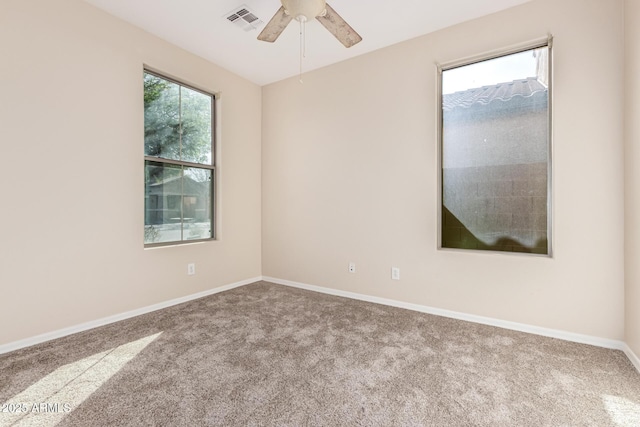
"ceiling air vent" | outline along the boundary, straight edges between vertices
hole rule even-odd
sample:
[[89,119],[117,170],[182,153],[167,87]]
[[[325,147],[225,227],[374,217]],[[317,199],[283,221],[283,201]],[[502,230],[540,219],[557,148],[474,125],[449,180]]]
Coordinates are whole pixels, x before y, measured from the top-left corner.
[[230,22],[236,25],[246,31],[250,31],[256,29],[264,22],[258,18],[245,4],[236,8],[224,16]]

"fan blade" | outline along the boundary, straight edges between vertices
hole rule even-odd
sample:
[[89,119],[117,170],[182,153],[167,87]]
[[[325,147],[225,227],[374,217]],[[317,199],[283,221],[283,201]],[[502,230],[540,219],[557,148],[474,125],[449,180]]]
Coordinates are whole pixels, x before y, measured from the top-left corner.
[[358,43],[362,40],[362,37],[328,4],[326,4],[326,14],[315,18],[345,46],[348,48]]
[[280,8],[272,18],[267,24],[262,31],[258,36],[258,40],[269,42],[273,42],[277,39],[287,26],[292,19],[290,15],[286,14],[285,10],[282,5]]

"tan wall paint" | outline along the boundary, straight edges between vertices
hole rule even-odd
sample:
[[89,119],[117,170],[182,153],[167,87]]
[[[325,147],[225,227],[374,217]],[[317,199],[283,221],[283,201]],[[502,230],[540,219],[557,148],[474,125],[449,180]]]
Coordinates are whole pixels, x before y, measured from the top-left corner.
[[[0,5],[0,129],[2,201],[0,207],[0,345],[258,276],[261,272],[260,222],[261,208],[261,88],[253,84],[77,0],[3,0]],[[218,178],[219,240],[203,244],[148,250],[143,249],[143,138],[142,75],[143,63],[210,91],[221,91],[221,133]],[[196,262],[197,275],[186,276],[188,262]]]
[[626,77],[625,81],[626,121],[625,171],[626,175],[625,249],[626,307],[626,342],[636,355],[640,355],[640,182],[640,172],[638,168],[640,160],[640,0],[625,0],[625,39]]
[[[292,78],[263,88],[263,275],[288,280],[616,340],[624,339],[623,222],[624,218],[623,133],[623,1],[579,0],[536,0],[519,7],[450,28],[304,75],[304,85]],[[549,31],[554,35],[554,246],[554,258],[445,251],[437,251],[436,62],[447,62],[546,36]],[[390,281],[390,267],[401,267],[401,281]],[[356,274],[346,272],[349,260],[358,264]]]
[[[3,228],[0,249],[0,345],[260,275],[261,271],[260,117],[263,112],[263,161],[262,274],[280,278],[619,340],[624,336],[622,155],[622,1],[542,0],[398,45],[306,75],[302,87],[293,79],[265,87],[262,93],[257,86],[76,0],[5,0],[0,3],[0,129],[3,164],[0,173],[4,189],[0,217]],[[555,35],[555,258],[436,251],[435,64],[539,37],[550,31]],[[142,244],[142,178],[142,140],[141,72],[143,63],[200,87],[223,92],[219,168],[219,242],[144,251]],[[640,268],[635,265],[639,226],[634,222],[640,201],[635,196],[639,180],[631,167],[640,152],[631,142],[637,140],[637,97],[638,43],[638,0],[626,0],[627,34],[627,229],[626,341],[640,354]],[[402,268],[402,281],[389,281],[391,264]],[[187,262],[197,263],[197,276],[185,276]],[[348,260],[358,263],[355,276],[345,272]]]

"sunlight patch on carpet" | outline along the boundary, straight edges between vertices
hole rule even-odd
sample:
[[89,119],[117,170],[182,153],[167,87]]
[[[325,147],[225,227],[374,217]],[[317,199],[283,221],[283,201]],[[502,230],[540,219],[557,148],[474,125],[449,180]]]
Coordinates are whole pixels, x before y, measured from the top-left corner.
[[9,426],[53,426],[60,422],[64,416],[76,408],[154,340],[160,336],[160,332],[88,357],[60,367],[25,390],[2,404],[2,408],[7,408],[6,412],[0,414],[0,427]]
[[602,397],[606,409],[615,425],[618,427],[635,427],[640,426],[640,404],[624,398],[608,395]]

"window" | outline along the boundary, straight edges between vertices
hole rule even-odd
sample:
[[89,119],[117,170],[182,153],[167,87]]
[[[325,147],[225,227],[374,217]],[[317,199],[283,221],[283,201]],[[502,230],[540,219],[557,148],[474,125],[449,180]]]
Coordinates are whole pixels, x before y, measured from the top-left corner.
[[214,238],[213,215],[215,165],[213,129],[215,109],[214,96],[145,70],[144,75],[144,143],[145,165],[145,217],[144,240],[146,245],[166,244]]
[[440,67],[441,102],[440,135],[441,189],[440,248],[450,248],[532,253],[550,255],[550,79],[550,40],[513,52],[476,61]]

